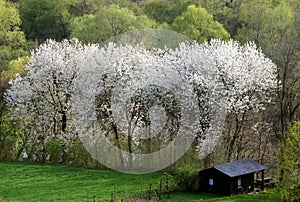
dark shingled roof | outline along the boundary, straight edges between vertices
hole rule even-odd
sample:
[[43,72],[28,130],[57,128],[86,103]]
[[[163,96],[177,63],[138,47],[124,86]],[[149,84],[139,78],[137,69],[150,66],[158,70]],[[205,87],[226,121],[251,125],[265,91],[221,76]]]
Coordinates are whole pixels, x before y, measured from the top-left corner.
[[255,161],[254,161],[250,159],[244,159],[233,162],[215,166],[214,168],[223,173],[231,177],[234,177],[242,175],[265,170],[266,168]]

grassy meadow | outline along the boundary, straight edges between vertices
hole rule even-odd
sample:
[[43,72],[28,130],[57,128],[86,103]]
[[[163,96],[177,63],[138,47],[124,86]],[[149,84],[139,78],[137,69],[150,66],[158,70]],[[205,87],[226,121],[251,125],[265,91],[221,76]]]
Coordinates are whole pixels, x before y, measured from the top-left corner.
[[[120,173],[116,171],[108,170],[102,170],[73,167],[61,165],[54,165],[31,163],[22,163],[0,162],[0,201],[39,201],[37,202],[47,201],[110,201],[112,193],[116,190],[116,201],[120,201],[126,197],[140,196],[141,192],[141,183],[142,185],[142,193],[147,196],[150,185],[152,190],[159,189],[159,181],[165,178],[163,173],[156,173],[140,175],[128,174]],[[172,202],[178,202],[191,201],[191,202],[206,201],[274,201],[274,190],[268,190],[264,193],[227,197],[223,197],[211,194],[177,192],[171,193],[169,200],[165,194],[159,201]]]
[[[141,176],[121,173],[114,171],[108,170],[86,169],[82,168],[58,165],[51,165],[28,163],[6,163],[0,162],[0,196],[6,201],[61,201],[85,201],[88,199],[93,199],[95,195],[97,201],[109,201],[115,188],[116,190],[116,198],[121,199],[128,195],[132,195],[140,193]],[[142,175],[142,183],[145,189],[148,188],[148,184],[152,183],[154,187],[158,182],[162,174],[149,174],[145,175]]]

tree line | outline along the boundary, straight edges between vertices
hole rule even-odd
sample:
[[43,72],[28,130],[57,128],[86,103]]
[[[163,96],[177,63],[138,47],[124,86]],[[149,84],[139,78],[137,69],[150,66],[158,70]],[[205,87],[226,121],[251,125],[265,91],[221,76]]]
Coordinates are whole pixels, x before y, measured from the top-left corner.
[[[30,138],[33,134],[23,130],[18,121],[11,120],[12,112],[8,110],[6,102],[3,97],[4,93],[9,87],[8,81],[17,73],[22,76],[26,75],[28,71],[25,67],[32,56],[30,50],[37,48],[49,38],[61,41],[65,39],[78,38],[83,44],[96,43],[102,43],[111,37],[128,31],[140,28],[160,28],[173,30],[185,35],[201,44],[214,38],[226,40],[233,39],[238,40],[242,45],[252,40],[266,57],[271,59],[276,65],[277,87],[275,92],[271,92],[272,102],[262,105],[266,109],[257,111],[252,107],[245,111],[234,107],[227,116],[222,138],[222,143],[217,146],[214,151],[199,163],[204,167],[208,167],[216,163],[221,163],[245,157],[250,157],[270,167],[277,165],[280,159],[287,159],[286,153],[295,153],[293,167],[283,163],[278,176],[282,181],[291,172],[297,172],[297,149],[292,150],[285,148],[294,142],[289,140],[294,138],[298,126],[300,101],[299,97],[300,87],[299,61],[300,39],[300,2],[293,0],[267,0],[263,1],[241,0],[226,1],[222,0],[168,0],[138,1],[116,0],[105,1],[93,0],[66,0],[62,1],[40,0],[26,0],[12,1],[0,0],[0,15],[0,57],[1,85],[0,160],[11,160],[22,159],[25,151],[32,147]],[[42,146],[44,150],[41,156],[36,156],[26,153],[27,157],[42,161],[46,161],[70,163],[75,161],[79,164],[88,166],[92,165],[100,166],[90,157],[79,142],[68,149],[81,152],[69,152],[74,156],[67,156],[66,151],[66,141],[61,137]],[[183,161],[190,161],[196,157],[194,151],[190,151],[184,156]],[[65,110],[58,110],[59,118],[51,122],[63,120]],[[61,128],[52,128],[52,135],[56,135],[58,131],[67,129],[60,124]],[[38,143],[43,144],[44,139],[39,139]],[[253,96],[261,93],[253,91]],[[243,94],[243,98],[251,95]],[[53,156],[47,160],[47,155]]]

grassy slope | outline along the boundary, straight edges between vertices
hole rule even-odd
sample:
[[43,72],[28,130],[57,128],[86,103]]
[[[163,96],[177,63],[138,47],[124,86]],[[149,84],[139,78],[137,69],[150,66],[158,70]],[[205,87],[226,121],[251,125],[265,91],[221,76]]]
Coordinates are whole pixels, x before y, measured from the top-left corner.
[[[0,196],[7,201],[13,200],[14,201],[59,201],[61,194],[63,201],[82,201],[87,199],[88,194],[91,200],[94,195],[102,201],[108,201],[110,198],[116,183],[117,189],[117,198],[120,199],[128,194],[139,193],[140,187],[140,175],[133,175],[120,173],[115,171],[105,170],[87,169],[65,166],[46,165],[27,163],[6,163],[0,162]],[[158,184],[161,174],[149,174],[145,175],[142,175],[142,179],[144,188],[148,187],[148,183]]]
[[[140,180],[142,175],[143,189],[145,191],[149,188],[149,183],[153,183],[153,189],[158,188],[158,184],[159,180],[162,176],[162,174],[133,175],[120,173],[115,171],[105,170],[87,169],[65,166],[61,166],[27,163],[10,163],[0,162],[0,196],[6,201],[59,201],[62,195],[62,201],[87,201],[87,196],[91,202],[94,195],[98,201],[109,201],[115,185],[117,185],[117,199],[119,201],[127,195],[139,194],[140,186]],[[166,199],[165,195],[161,201],[171,202],[194,201],[192,202],[205,201],[274,201],[271,197],[273,192],[269,191],[265,193],[256,195],[245,195],[230,197],[220,197],[215,195],[194,193],[172,193],[170,199]]]

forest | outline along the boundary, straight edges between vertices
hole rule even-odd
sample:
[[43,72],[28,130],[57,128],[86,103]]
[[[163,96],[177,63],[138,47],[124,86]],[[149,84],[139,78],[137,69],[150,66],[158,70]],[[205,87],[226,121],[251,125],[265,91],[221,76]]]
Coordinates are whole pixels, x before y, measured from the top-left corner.
[[[116,126],[110,119],[122,119],[121,115],[117,117],[111,116],[113,89],[121,86],[121,80],[129,88],[132,82],[140,83],[142,79],[146,80],[153,73],[146,68],[162,62],[162,66],[155,71],[165,73],[165,66],[171,64],[182,72],[184,64],[188,66],[184,76],[193,80],[193,90],[199,102],[200,112],[195,114],[199,121],[198,132],[190,147],[182,157],[163,170],[171,172],[181,168],[198,170],[211,167],[215,165],[249,157],[267,167],[267,174],[274,177],[285,201],[299,200],[300,196],[300,25],[300,1],[294,0],[90,0],[0,0],[0,143],[0,161],[34,161],[44,163],[62,164],[104,169],[107,167],[97,161],[97,157],[90,154],[75,130],[81,110],[87,110],[85,106],[96,105],[96,118],[101,128],[108,131],[106,135],[114,145],[130,153],[135,152],[149,153],[158,150],[161,145],[173,140],[174,134],[178,132],[180,114],[178,110],[184,107],[179,103],[173,102],[174,94],[164,89],[155,87],[136,91],[131,101],[134,108],[131,121],[144,126],[150,123],[147,110],[153,106],[153,102],[165,108],[167,137],[138,139],[138,132],[127,132]],[[174,51],[158,52],[153,53],[140,47],[133,49],[129,47],[106,47],[105,51],[98,46],[112,37],[131,31],[146,28],[161,29],[179,33],[195,41],[195,44],[181,46]],[[213,144],[202,134],[213,120],[211,116],[218,112],[206,110],[223,107],[226,112],[220,134]],[[118,77],[119,69],[113,69],[124,56],[132,56],[121,70],[127,72],[126,65],[136,64],[136,69],[122,77]],[[223,88],[221,92],[215,89],[208,91],[203,85],[214,86],[210,79],[215,70]],[[91,93],[87,96],[95,97],[95,102],[91,104],[90,100],[72,96],[76,90]],[[83,84],[86,80],[104,90],[95,93]],[[172,81],[168,74],[156,74],[167,83]],[[216,102],[210,100],[210,96],[215,98],[224,97],[229,99]],[[113,97],[118,100],[130,95],[125,93]],[[202,70],[208,72],[208,79],[200,76]],[[111,158],[117,158],[118,153],[109,153]],[[190,71],[199,76],[189,77]],[[89,121],[88,117],[83,117],[85,124]],[[129,160],[134,161],[134,157],[129,154]],[[96,68],[96,64],[102,64],[101,68]],[[150,91],[155,97],[147,96]],[[201,149],[201,143],[207,147]],[[105,71],[111,72],[107,74],[101,74]],[[197,67],[203,65],[201,71]]]

